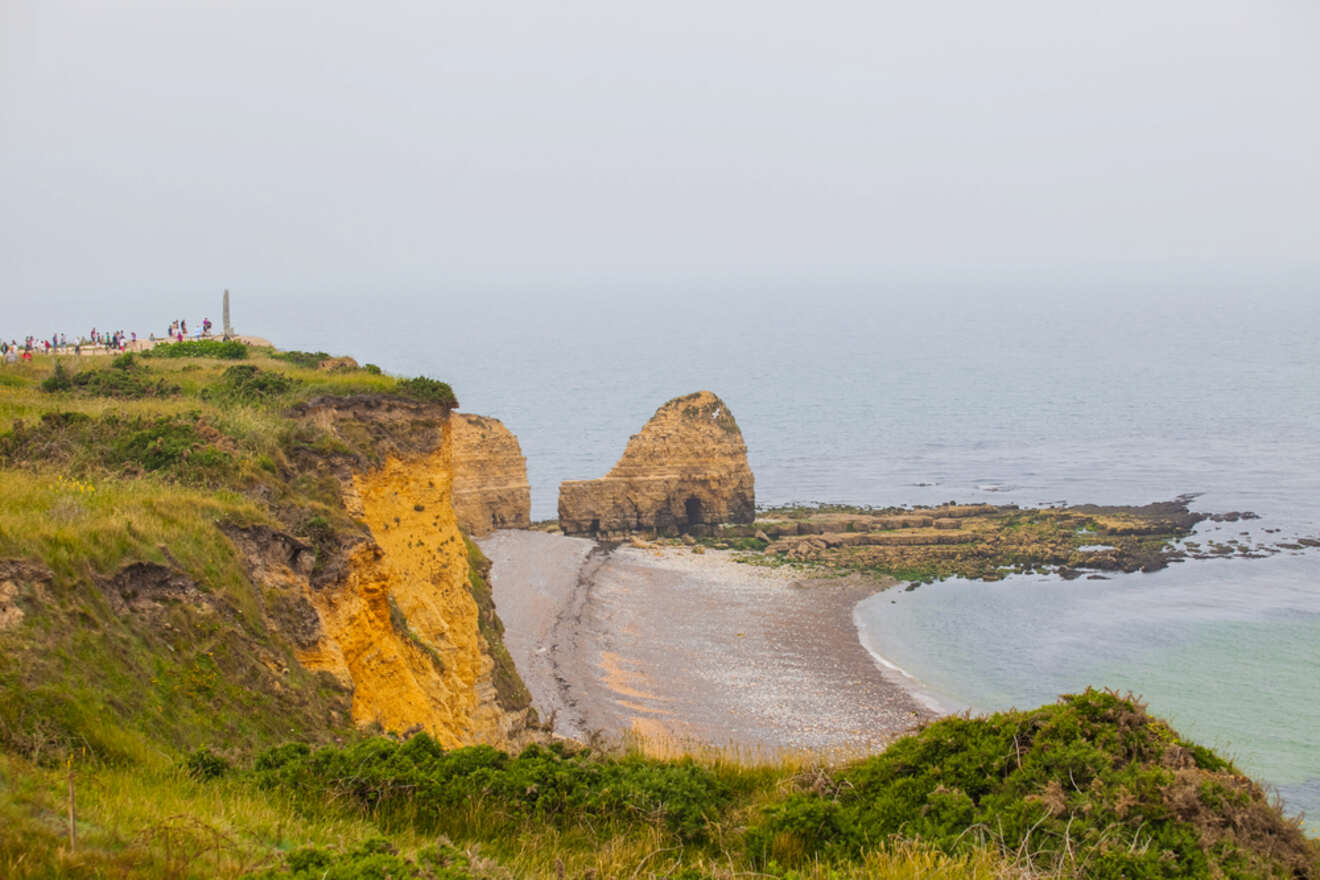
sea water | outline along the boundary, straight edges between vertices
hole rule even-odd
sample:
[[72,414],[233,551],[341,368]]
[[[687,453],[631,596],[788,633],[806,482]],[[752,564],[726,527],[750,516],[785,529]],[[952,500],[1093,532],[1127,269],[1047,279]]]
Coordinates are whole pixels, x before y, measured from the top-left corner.
[[[424,374],[451,381],[464,409],[500,418],[517,434],[527,458],[534,519],[554,518],[559,481],[601,476],[659,404],[704,387],[724,397],[743,430],[761,504],[824,501],[882,506],[944,502],[1141,504],[1196,493],[1195,510],[1254,510],[1260,520],[1202,524],[1197,535],[1261,543],[1320,534],[1320,290],[1313,286],[1066,284],[1050,287],[769,284],[657,283],[523,288],[477,286],[319,296],[234,293],[234,323],[285,347],[346,353],[404,375]],[[883,593],[858,605],[855,616],[864,643],[929,699],[949,710],[1031,707],[1090,685],[1137,692],[1184,734],[1227,753],[1246,771],[1278,789],[1291,809],[1320,813],[1320,552],[1285,551],[1264,559],[1188,561],[1154,574],[1120,575],[1106,581],[1029,576],[991,583],[957,581]],[[130,319],[102,316],[106,327]]]

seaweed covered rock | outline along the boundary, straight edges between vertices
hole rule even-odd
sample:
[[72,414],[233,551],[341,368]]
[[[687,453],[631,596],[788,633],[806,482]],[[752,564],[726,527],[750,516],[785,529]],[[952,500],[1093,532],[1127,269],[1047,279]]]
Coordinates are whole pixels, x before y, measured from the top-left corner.
[[709,391],[701,391],[667,401],[628,443],[621,459],[604,478],[587,481],[565,481],[560,486],[559,515],[561,529],[569,535],[608,535],[647,530],[670,534],[681,532],[704,534],[712,525],[726,522],[751,523],[754,517],[754,481],[740,429],[725,402]]

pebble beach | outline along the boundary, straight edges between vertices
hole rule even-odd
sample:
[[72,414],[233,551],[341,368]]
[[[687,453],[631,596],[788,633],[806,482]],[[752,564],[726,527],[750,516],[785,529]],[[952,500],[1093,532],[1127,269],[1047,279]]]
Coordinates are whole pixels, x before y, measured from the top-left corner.
[[479,541],[493,563],[492,584],[497,609],[506,627],[505,641],[543,719],[553,718],[556,733],[577,739],[629,737],[653,752],[689,751],[704,746],[770,756],[797,751],[854,755],[873,751],[932,715],[860,643],[853,617],[855,603],[892,584],[858,577],[814,579],[795,569],[755,566],[735,561],[732,551],[693,552],[688,546],[615,546],[534,531],[501,531]]

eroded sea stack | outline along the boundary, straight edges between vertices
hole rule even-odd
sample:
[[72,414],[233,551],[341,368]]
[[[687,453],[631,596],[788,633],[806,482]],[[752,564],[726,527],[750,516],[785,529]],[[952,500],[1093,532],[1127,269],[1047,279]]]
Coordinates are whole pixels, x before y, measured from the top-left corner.
[[471,534],[481,536],[497,529],[522,529],[530,526],[530,492],[526,470],[526,461],[516,437],[497,419],[466,413],[454,412],[450,419],[454,447],[453,506],[460,526]]
[[754,483],[740,429],[725,403],[710,391],[701,391],[671,400],[659,408],[639,433],[631,437],[621,459],[603,479],[561,482],[559,500],[559,522],[564,534],[609,537],[640,531],[702,534],[715,524],[730,522],[752,523],[755,514]]

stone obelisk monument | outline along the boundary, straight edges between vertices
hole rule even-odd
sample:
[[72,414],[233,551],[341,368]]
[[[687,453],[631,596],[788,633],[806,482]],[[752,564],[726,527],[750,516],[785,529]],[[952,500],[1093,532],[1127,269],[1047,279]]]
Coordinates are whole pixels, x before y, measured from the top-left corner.
[[230,297],[229,292],[226,288],[223,295],[222,319],[223,321],[223,335],[226,340],[234,335],[230,320]]

